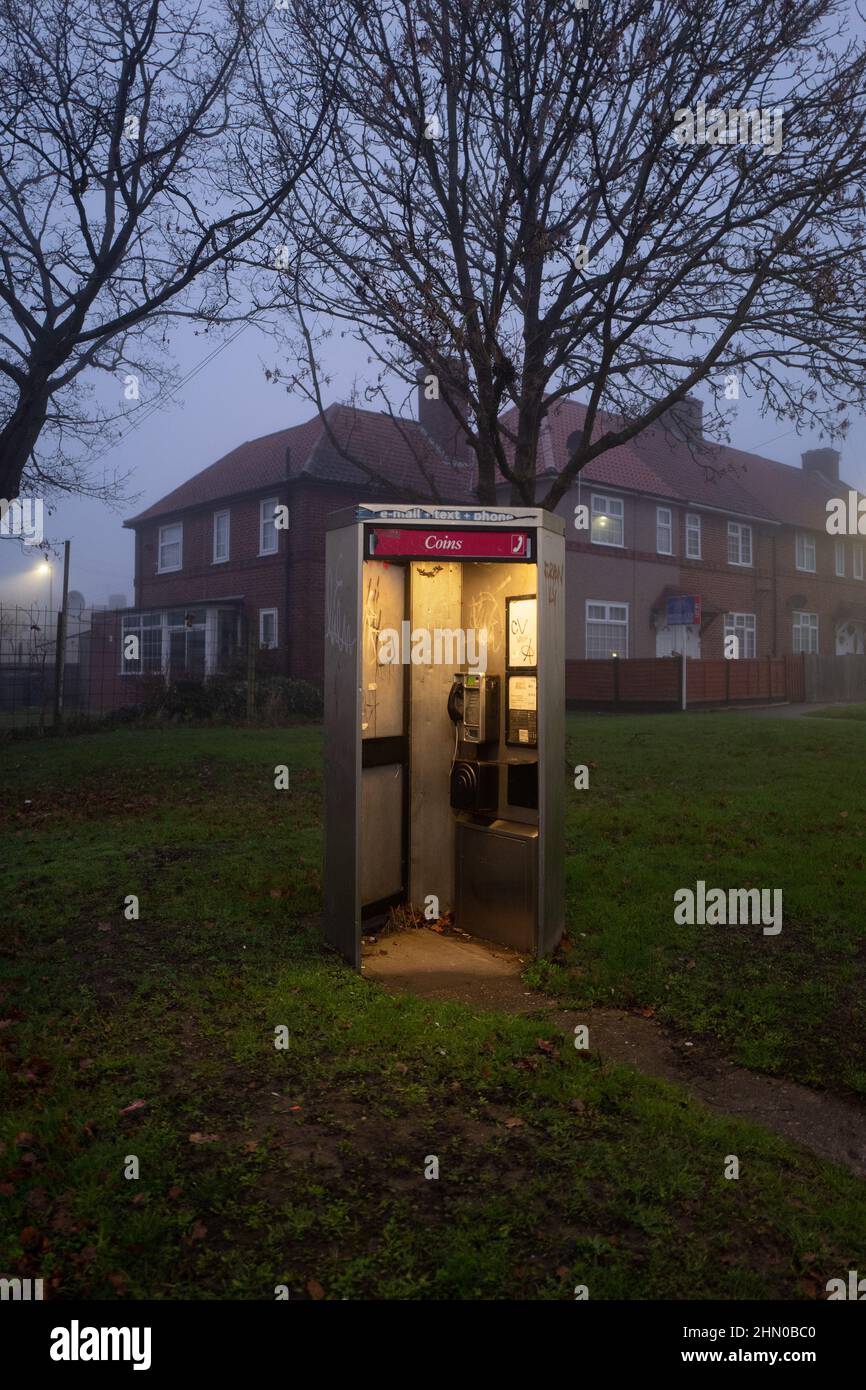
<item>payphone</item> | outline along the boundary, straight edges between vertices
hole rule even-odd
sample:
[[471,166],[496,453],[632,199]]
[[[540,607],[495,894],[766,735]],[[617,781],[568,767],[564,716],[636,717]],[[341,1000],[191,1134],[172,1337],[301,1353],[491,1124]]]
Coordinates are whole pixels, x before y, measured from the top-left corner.
[[412,907],[421,917],[431,897],[461,931],[540,955],[552,952],[564,930],[564,524],[559,517],[535,508],[366,504],[331,517],[327,534],[325,616],[325,812],[324,923],[326,939],[358,967],[362,931],[382,922],[396,908]]
[[485,744],[499,739],[499,676],[474,672],[455,673],[447,705],[449,716],[457,726],[460,739],[471,744]]

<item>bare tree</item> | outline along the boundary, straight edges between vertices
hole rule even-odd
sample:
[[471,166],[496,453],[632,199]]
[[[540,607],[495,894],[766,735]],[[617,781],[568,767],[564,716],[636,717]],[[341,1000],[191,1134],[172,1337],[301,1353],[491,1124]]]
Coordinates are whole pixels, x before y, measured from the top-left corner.
[[110,411],[93,405],[88,392],[97,371],[127,374],[117,391],[135,400],[139,377],[145,377],[152,394],[167,378],[166,321],[172,315],[189,313],[211,324],[239,311],[228,271],[240,246],[261,235],[277,207],[289,196],[299,174],[315,156],[327,116],[327,98],[311,116],[299,71],[285,77],[281,91],[280,162],[271,161],[273,180],[253,193],[237,172],[268,136],[251,103],[248,58],[273,15],[267,0],[257,10],[246,0],[0,0],[0,482],[0,497],[14,498],[23,480],[42,487],[85,488],[86,445],[101,437]]
[[[479,499],[492,502],[499,473],[511,482],[513,500],[535,501],[536,457],[543,418],[561,396],[576,396],[586,403],[585,424],[569,444],[568,460],[541,500],[552,508],[587,462],[645,429],[700,384],[710,396],[707,430],[724,433],[732,388],[757,396],[763,411],[835,434],[845,431],[845,410],[866,400],[864,216],[864,44],[845,34],[847,5],[831,0],[587,0],[582,6],[560,0],[293,0],[285,31],[269,59],[286,77],[298,61],[314,70],[323,101],[335,76],[330,51],[340,47],[335,134],[306,178],[291,229],[302,249],[282,290],[298,327],[295,381],[317,379],[320,350],[309,325],[345,322],[377,363],[383,380],[411,383],[421,362],[476,450]],[[281,118],[270,99],[268,117],[278,132]]]

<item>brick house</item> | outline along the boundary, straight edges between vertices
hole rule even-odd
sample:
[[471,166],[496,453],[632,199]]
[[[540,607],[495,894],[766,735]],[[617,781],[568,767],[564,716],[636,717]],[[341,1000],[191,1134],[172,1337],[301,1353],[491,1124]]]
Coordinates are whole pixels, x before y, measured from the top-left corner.
[[[684,629],[666,627],[666,598],[678,593],[702,596],[701,628],[684,630],[688,656],[723,657],[725,634],[737,635],[741,657],[781,656],[802,651],[829,654],[863,653],[866,634],[866,581],[864,575],[864,541],[859,537],[834,538],[826,533],[827,500],[848,495],[849,484],[839,480],[839,453],[829,448],[807,451],[801,469],[728,447],[701,443],[701,403],[691,397],[664,423],[590,462],[556,509],[566,520],[567,658],[664,656],[680,649]],[[552,409],[543,428],[539,454],[540,487],[565,464],[570,436],[584,424],[584,407],[566,399]],[[588,529],[575,529],[574,519],[588,520]]]
[[[590,463],[556,509],[566,518],[567,659],[665,656],[679,650],[684,636],[689,656],[722,657],[726,634],[738,637],[740,656],[777,656],[802,651],[863,653],[866,622],[863,540],[855,536],[837,540],[826,531],[826,501],[849,490],[839,479],[839,454],[833,449],[810,450],[799,469],[724,446],[694,444],[701,434],[701,403],[691,397],[664,422]],[[261,646],[272,648],[278,670],[314,682],[321,682],[325,596],[324,535],[327,514],[366,499],[466,501],[473,497],[473,462],[446,405],[419,392],[418,421],[397,421],[383,413],[336,405],[304,424],[244,443],[126,523],[135,536],[135,603],[124,615],[106,615],[93,640],[92,689],[103,706],[134,701],[136,676],[170,672],[196,678],[222,669],[252,630]],[[569,438],[583,423],[584,407],[566,399],[551,409],[543,427],[538,461],[539,489],[566,460]],[[666,598],[682,593],[702,596],[701,630],[666,627]],[[138,637],[138,658],[121,660],[123,640]],[[586,508],[587,527],[577,530],[578,509]],[[508,502],[508,484],[502,483],[500,501]],[[383,486],[367,469],[388,479]]]
[[[135,600],[126,613],[101,615],[92,640],[91,705],[104,708],[138,700],[143,677],[161,674],[197,679],[220,670],[244,647],[245,632],[255,632],[259,645],[273,650],[276,670],[320,684],[322,678],[325,587],[324,531],[327,514],[362,500],[390,498],[460,501],[471,497],[472,472],[466,447],[456,439],[456,425],[443,401],[426,401],[421,391],[420,421],[396,421],[386,414],[336,404],[306,423],[243,444],[125,523],[135,536]],[[137,638],[137,654],[130,659],[121,654],[128,637]],[[389,480],[385,486],[364,469]]]

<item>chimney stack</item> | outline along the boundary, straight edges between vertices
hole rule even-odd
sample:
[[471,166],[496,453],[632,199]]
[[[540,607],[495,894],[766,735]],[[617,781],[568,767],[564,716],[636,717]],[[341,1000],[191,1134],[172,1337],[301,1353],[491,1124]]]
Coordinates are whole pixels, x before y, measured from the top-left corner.
[[[418,421],[448,459],[469,462],[472,458],[472,451],[458,422],[444,397],[446,391],[452,400],[459,399],[461,416],[465,420],[468,415],[468,398],[465,391],[441,379],[435,371],[423,366],[417,371],[418,391]],[[462,368],[456,361],[452,366],[452,381],[462,375]]]
[[840,451],[830,447],[825,447],[806,451],[801,455],[803,471],[821,475],[827,482],[839,482]]
[[688,444],[701,441],[703,437],[703,402],[696,397],[688,396],[676,403],[663,413],[658,422],[676,438]]

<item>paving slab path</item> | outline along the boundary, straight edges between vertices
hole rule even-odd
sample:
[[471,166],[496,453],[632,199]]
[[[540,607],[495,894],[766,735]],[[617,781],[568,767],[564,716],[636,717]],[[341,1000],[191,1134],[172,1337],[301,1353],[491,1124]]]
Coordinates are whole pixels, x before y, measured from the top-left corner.
[[641,1072],[680,1085],[715,1112],[752,1121],[866,1178],[866,1108],[826,1092],[814,1091],[796,1083],[752,1072],[725,1059],[708,1043],[667,1028],[654,1019],[621,1010],[604,1008],[564,1009],[559,1002],[527,988],[520,975],[526,959],[512,951],[477,940],[417,928],[365,942],[362,958],[363,976],[392,992],[532,1016],[554,1023],[570,1036],[578,1023],[588,1025],[590,1050],[612,1061],[633,1066]]

